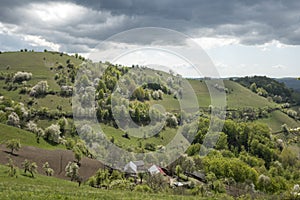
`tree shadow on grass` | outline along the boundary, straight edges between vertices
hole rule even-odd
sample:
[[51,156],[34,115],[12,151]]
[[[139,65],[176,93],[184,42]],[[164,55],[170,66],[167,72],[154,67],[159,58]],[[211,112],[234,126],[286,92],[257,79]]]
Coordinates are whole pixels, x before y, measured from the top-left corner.
[[31,176],[33,175],[25,173],[21,173],[22,176],[30,178],[36,178]]

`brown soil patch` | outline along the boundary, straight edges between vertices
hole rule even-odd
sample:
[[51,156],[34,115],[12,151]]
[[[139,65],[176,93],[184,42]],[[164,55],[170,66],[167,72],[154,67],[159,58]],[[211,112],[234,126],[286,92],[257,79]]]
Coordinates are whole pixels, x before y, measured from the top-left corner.
[[[6,164],[8,161],[7,157],[10,156],[13,160],[15,165],[21,169],[22,168],[21,163],[26,159],[32,162],[36,162],[38,166],[37,170],[39,174],[45,174],[42,167],[45,162],[49,162],[50,166],[54,171],[54,177],[65,179],[69,180],[69,178],[65,176],[65,168],[69,161],[73,161],[75,160],[73,152],[69,150],[47,150],[29,146],[22,147],[19,151],[15,153],[17,155],[12,155],[7,151],[9,151],[4,145],[0,145],[0,164]],[[80,176],[82,177],[84,181],[90,177],[94,175],[99,168],[103,168],[104,166],[100,161],[84,157],[80,162],[81,164],[79,171]]]

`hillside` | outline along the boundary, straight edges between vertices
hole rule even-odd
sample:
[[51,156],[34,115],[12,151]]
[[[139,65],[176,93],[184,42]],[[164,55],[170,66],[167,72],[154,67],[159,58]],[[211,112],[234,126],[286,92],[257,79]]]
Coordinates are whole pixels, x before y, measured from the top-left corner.
[[[25,168],[22,162],[26,159],[37,163],[37,174],[44,174],[43,164],[48,161],[56,178],[78,180],[82,177],[84,184],[91,186],[90,190],[86,189],[87,193],[92,196],[98,193],[105,199],[104,189],[112,192],[120,190],[133,190],[154,193],[168,194],[160,197],[169,199],[173,194],[190,195],[198,195],[209,198],[229,194],[235,197],[250,193],[254,197],[267,194],[276,194],[287,195],[295,182],[299,181],[299,161],[290,146],[299,147],[300,122],[299,107],[297,103],[297,94],[283,84],[267,77],[248,77],[224,80],[224,88],[212,80],[204,79],[185,79],[177,75],[139,66],[129,67],[100,62],[94,63],[76,55],[72,56],[55,52],[5,52],[0,54],[0,164],[8,163],[7,156],[11,157],[15,163],[10,169]],[[226,93],[226,104],[219,107],[211,105],[211,97],[208,91],[208,86],[213,86],[211,90]],[[157,176],[133,167],[130,161],[144,161],[144,169],[148,169],[154,164],[159,167]],[[110,149],[110,144],[129,153],[127,157]],[[111,168],[125,169],[127,162],[134,172],[120,172]],[[18,146],[18,140],[23,146],[13,154],[8,153],[12,146]],[[104,164],[93,158],[109,159],[105,170]],[[224,123],[220,119],[223,113],[222,108],[226,108],[226,119]],[[129,199],[139,198],[136,193],[126,193]],[[179,159],[172,160],[172,153],[180,152]],[[37,175],[37,183],[45,179],[41,175]],[[202,153],[208,153],[208,156],[199,156],[200,148]],[[4,180],[6,185],[13,178]],[[4,189],[5,194],[15,195]],[[152,152],[159,152],[158,156],[153,156]],[[38,191],[34,190],[38,195],[43,196]],[[193,104],[198,101],[199,107]],[[173,141],[175,145],[168,146]],[[28,182],[21,177],[21,181]],[[212,113],[216,114],[212,119]],[[66,184],[66,188],[72,187]]]
[[15,178],[7,177],[4,173],[9,168],[0,164],[0,195],[2,200],[15,199],[35,199],[39,200],[50,199],[72,199],[76,200],[89,199],[99,199],[108,200],[112,199],[121,200],[132,200],[143,199],[148,200],[155,199],[170,200],[179,198],[184,200],[187,199],[198,199],[198,197],[184,196],[180,196],[161,194],[152,194],[141,192],[132,191],[114,190],[113,192],[109,192],[106,190],[101,190],[84,185],[79,188],[77,183],[72,182],[51,177],[39,175],[34,179],[24,176],[20,170],[17,172],[20,174],[17,179]]
[[300,87],[299,80],[296,78],[279,78],[281,79],[276,79],[280,82],[286,83],[285,84],[286,86],[293,89],[294,90],[298,92],[300,92]]

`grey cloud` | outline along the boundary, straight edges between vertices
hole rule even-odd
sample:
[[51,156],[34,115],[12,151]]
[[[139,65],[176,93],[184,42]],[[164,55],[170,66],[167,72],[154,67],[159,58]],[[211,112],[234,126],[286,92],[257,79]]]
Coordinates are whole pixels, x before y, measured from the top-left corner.
[[[6,24],[13,24],[18,26],[18,32],[24,34],[39,35],[47,40],[61,45],[61,51],[74,51],[76,46],[84,51],[93,48],[101,41],[115,34],[133,28],[146,27],[161,27],[173,29],[187,34],[193,37],[210,36],[230,36],[238,38],[245,45],[262,44],[274,40],[278,40],[283,43],[295,45],[300,45],[300,1],[295,0],[291,1],[286,1],[268,0],[264,1],[256,0],[247,0],[243,1],[235,0],[230,1],[218,0],[213,1],[207,0],[192,0],[188,1],[176,0],[154,0],[150,1],[146,0],[92,0],[86,1],[72,0],[68,0],[68,2],[80,5],[88,10],[77,17],[75,12],[74,18],[64,23],[57,24],[45,23],[35,16],[28,14],[31,11],[26,12],[26,8],[32,4],[29,3],[48,3],[51,1],[46,1],[26,0],[22,1],[12,0],[4,0],[0,2],[0,22]],[[153,42],[153,38],[148,38],[144,35],[135,35],[119,42],[125,42],[137,44],[143,44],[149,42]],[[172,38],[162,38],[166,44],[173,43],[180,44],[181,41],[172,41]]]

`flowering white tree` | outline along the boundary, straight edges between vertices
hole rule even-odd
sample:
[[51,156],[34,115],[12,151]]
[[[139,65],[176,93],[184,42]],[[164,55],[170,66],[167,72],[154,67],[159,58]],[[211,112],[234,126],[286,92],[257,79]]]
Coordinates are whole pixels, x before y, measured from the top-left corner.
[[14,73],[13,80],[12,78],[13,82],[19,82],[19,83],[21,82],[30,80],[32,76],[32,73],[24,72],[22,72],[18,71],[15,75]]
[[26,125],[26,130],[31,131],[29,132],[37,133],[38,129],[37,125],[32,121],[29,121]]
[[47,94],[48,89],[49,87],[47,81],[42,81],[38,82],[35,86],[31,88],[30,95],[30,96],[34,96],[36,97]]
[[77,163],[73,162],[69,162],[66,167],[65,169],[66,175],[66,176],[71,178],[71,181],[76,180],[79,176],[79,165],[78,167]]
[[59,143],[61,138],[60,137],[61,132],[60,129],[59,125],[55,124],[52,124],[52,125],[46,128],[45,131],[44,138],[49,141],[56,142],[54,143]]
[[19,127],[20,121],[19,116],[14,112],[12,112],[8,117],[7,124],[10,125],[14,126]]

